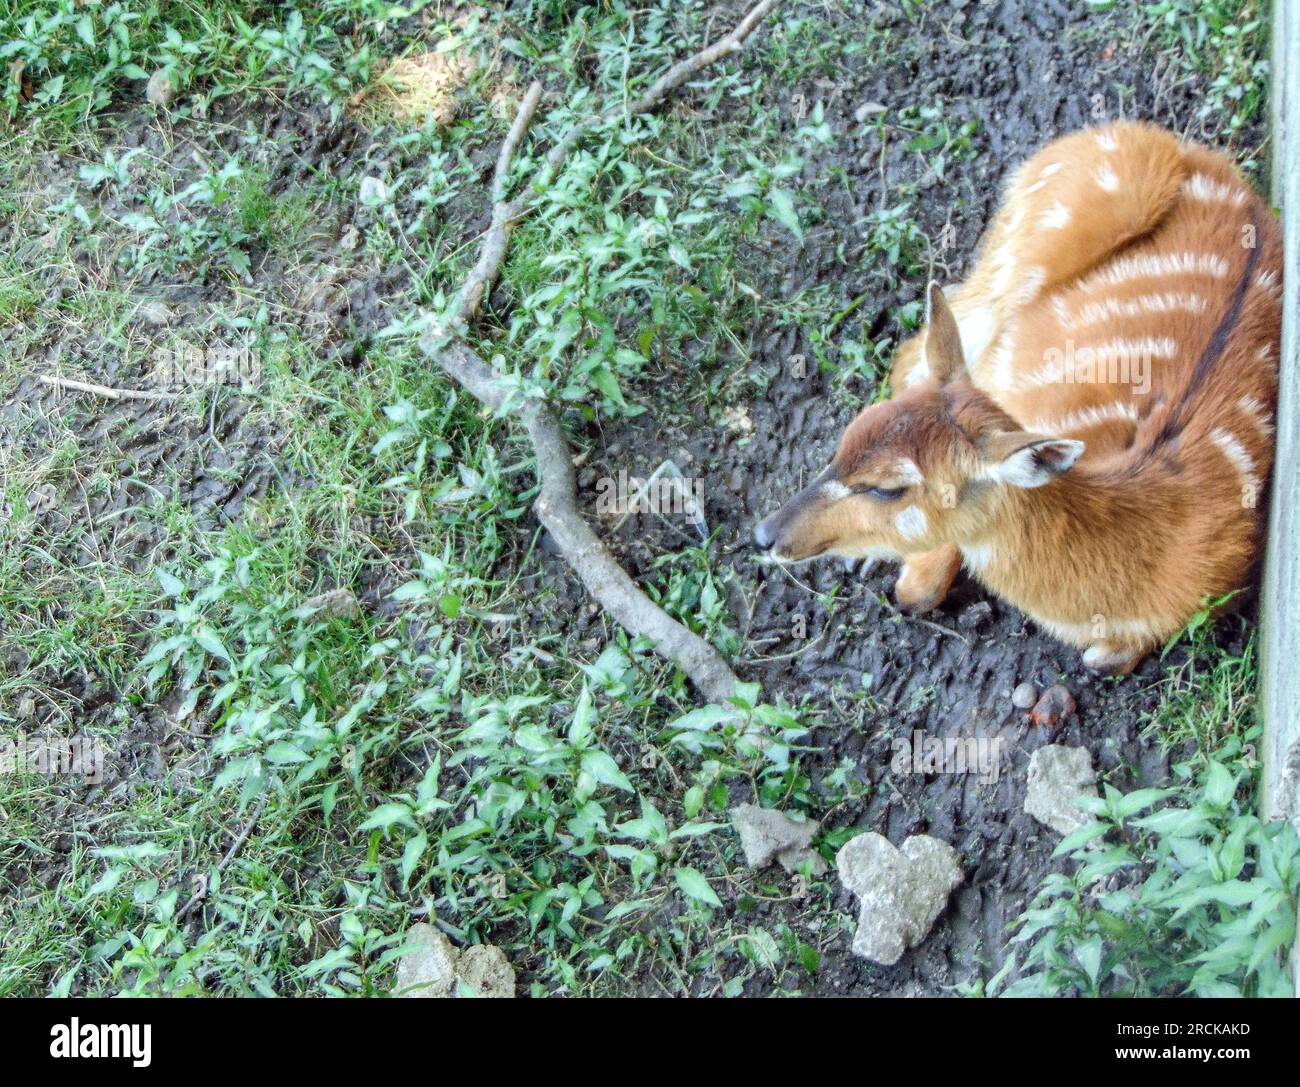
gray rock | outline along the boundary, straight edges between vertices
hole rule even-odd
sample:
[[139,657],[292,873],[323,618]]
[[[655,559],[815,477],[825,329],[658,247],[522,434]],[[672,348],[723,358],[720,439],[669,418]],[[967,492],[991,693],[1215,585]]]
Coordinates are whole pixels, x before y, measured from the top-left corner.
[[143,303],[137,312],[141,320],[147,324],[157,327],[170,324],[172,319],[171,310],[163,303],[156,301],[148,301]]
[[456,969],[458,981],[470,990],[473,996],[481,998],[513,998],[515,994],[516,979],[514,971],[501,949],[493,945],[471,945],[461,953]]
[[344,588],[338,588],[313,597],[304,602],[302,608],[304,612],[318,613],[317,618],[356,618],[360,613],[360,607],[354,592]]
[[164,108],[169,107],[177,96],[178,90],[174,77],[164,69],[159,69],[150,76],[146,86],[146,98],[149,103],[157,107]]
[[388,188],[380,178],[373,176],[367,176],[362,178],[359,189],[359,200],[362,205],[368,207],[374,207],[386,202],[388,198]]
[[775,861],[788,873],[795,872],[799,864],[806,860],[811,862],[813,875],[821,875],[828,869],[825,861],[809,847],[820,826],[816,820],[796,820],[790,816],[774,809],[765,809],[753,804],[743,804],[732,809],[730,813],[732,823],[738,833],[748,866],[760,870]]
[[392,996],[401,997],[441,998],[463,996],[502,998],[515,996],[515,973],[501,949],[492,945],[473,945],[459,951],[439,929],[426,923],[415,923],[406,931],[405,942],[410,949],[399,960]]
[[864,123],[871,117],[881,113],[887,112],[887,107],[879,102],[869,101],[863,103],[856,108],[854,112],[855,120],[860,123]]
[[1025,682],[1018,685],[1012,693],[1011,700],[1014,706],[1018,709],[1027,711],[1033,708],[1038,700],[1038,690],[1032,683]]
[[1047,745],[1032,753],[1027,775],[1027,792],[1024,811],[1062,835],[1068,835],[1088,822],[1090,817],[1075,804],[1076,799],[1083,797],[1096,797],[1098,793],[1089,753],[1083,748],[1058,745]]
[[446,997],[452,995],[458,954],[456,949],[442,932],[427,923],[416,923],[407,930],[405,941],[408,945],[415,945],[399,960],[393,992],[394,997]]
[[860,900],[859,924],[851,948],[856,955],[884,965],[894,965],[906,950],[925,939],[952,891],[964,879],[955,849],[940,840],[924,835],[907,838],[900,850],[878,833],[870,832],[852,838],[839,850],[836,860],[841,883]]

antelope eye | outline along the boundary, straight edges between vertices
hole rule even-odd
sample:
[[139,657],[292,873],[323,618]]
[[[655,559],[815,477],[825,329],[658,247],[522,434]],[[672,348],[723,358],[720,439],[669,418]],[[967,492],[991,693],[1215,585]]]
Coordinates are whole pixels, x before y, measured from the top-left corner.
[[866,492],[872,497],[881,501],[892,501],[896,500],[902,496],[907,488],[903,487],[889,488],[881,487],[869,487]]

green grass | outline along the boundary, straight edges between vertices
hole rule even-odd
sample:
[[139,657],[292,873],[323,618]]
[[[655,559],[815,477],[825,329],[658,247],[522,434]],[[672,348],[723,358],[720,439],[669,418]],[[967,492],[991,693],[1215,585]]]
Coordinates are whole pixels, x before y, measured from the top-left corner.
[[[23,118],[41,129],[70,130],[121,99],[143,100],[146,83],[155,72],[168,74],[177,90],[179,111],[190,112],[195,93],[208,99],[272,88],[304,92],[334,102],[346,97],[368,78],[376,41],[395,11],[421,9],[421,2],[402,7],[379,0],[327,0],[310,8],[251,0],[220,0],[216,3],[110,2],[87,6],[68,0],[4,0],[0,5],[0,61],[5,63],[6,76],[0,104],[11,119]],[[353,29],[341,34],[334,28],[345,25]]]
[[[755,702],[684,730],[672,723],[692,707],[681,676],[613,630],[576,651],[546,620],[562,605],[519,584],[536,563],[535,541],[515,528],[529,497],[526,451],[437,379],[399,331],[367,349],[362,381],[322,356],[310,336],[254,320],[263,370],[250,409],[275,429],[278,474],[311,480],[310,488],[277,487],[229,530],[196,533],[185,508],[145,501],[133,516],[160,524],[159,573],[75,562],[88,533],[72,525],[60,539],[30,538],[15,524],[0,596],[26,664],[4,681],[16,700],[56,675],[85,670],[125,692],[118,727],[165,712],[174,754],[151,787],[119,783],[104,828],[80,833],[49,886],[19,897],[28,924],[8,934],[0,992],[361,993],[382,991],[412,909],[429,902],[457,937],[500,942],[539,991],[615,991],[643,971],[673,989],[717,959],[750,963],[726,971],[734,987],[755,970],[804,972],[818,957],[807,936],[718,919],[731,853],[711,836],[737,781],[767,802],[808,803],[796,752],[755,733],[802,738],[799,717]],[[535,290],[584,247],[594,254],[569,273],[591,346],[539,378],[567,399],[629,412],[610,376],[635,384],[650,363],[673,359],[689,339],[715,344],[700,365],[717,369],[753,299],[730,284],[733,250],[718,224],[730,168],[705,156],[698,121],[669,132],[647,121],[644,141],[663,140],[657,161],[620,142],[581,152],[556,193],[557,212],[519,230],[504,286],[522,295]],[[116,155],[109,137],[75,137],[85,165],[54,236],[60,265],[108,257],[102,241],[118,228],[98,209],[104,198],[143,188],[158,224],[117,249],[120,292],[77,287],[60,305],[128,351],[134,275],[161,262],[174,275],[243,278],[257,246],[291,248],[314,203],[356,198],[323,185],[286,207],[263,170],[230,158],[179,182],[150,157]],[[409,261],[434,299],[466,266],[434,177],[454,187],[473,183],[463,148],[497,138],[500,124],[478,115],[407,145],[428,155],[424,221],[411,233],[378,215],[359,257]],[[734,651],[712,557],[696,550],[664,556],[648,587],[674,615]],[[65,112],[43,103],[50,139],[68,140],[77,111],[132,93],[131,72],[100,78],[78,60]],[[53,842],[60,830],[38,798],[59,790],[27,777],[2,800],[23,829],[11,845]],[[355,618],[318,619],[298,611],[311,595],[341,586],[364,598],[367,585],[382,587]],[[85,458],[74,431],[41,468],[63,501]],[[211,922],[196,939],[175,913],[206,878]],[[763,226],[773,174],[758,160],[747,237]],[[259,822],[239,856],[217,876],[219,859],[260,800]],[[499,330],[534,345],[548,319],[540,302],[524,326]],[[675,48],[650,26],[640,62],[652,65]],[[5,857],[17,882],[35,888],[30,852]],[[231,79],[228,67],[187,71],[183,86]],[[628,280],[608,279],[614,258],[637,265]],[[116,482],[112,461],[101,466],[89,490]],[[602,36],[620,24],[602,15]],[[622,67],[601,78],[612,90]]]
[[1150,29],[1156,47],[1172,56],[1181,72],[1201,77],[1206,85],[1199,117],[1213,128],[1221,141],[1232,142],[1241,128],[1260,118],[1267,98],[1271,68],[1268,58],[1269,9],[1264,0],[1160,0],[1141,5],[1141,18]]
[[1198,759],[1175,764],[1171,786],[1121,793],[1107,784],[1102,797],[1087,805],[1094,820],[1062,841],[1056,852],[1076,862],[1070,873],[1047,876],[1029,909],[1014,923],[1013,953],[1005,967],[990,983],[990,991],[1009,996],[1294,996],[1294,986],[1285,969],[1285,953],[1295,940],[1296,909],[1300,896],[1300,837],[1288,821],[1263,822],[1256,814],[1259,728],[1255,726],[1212,749],[1200,749]]

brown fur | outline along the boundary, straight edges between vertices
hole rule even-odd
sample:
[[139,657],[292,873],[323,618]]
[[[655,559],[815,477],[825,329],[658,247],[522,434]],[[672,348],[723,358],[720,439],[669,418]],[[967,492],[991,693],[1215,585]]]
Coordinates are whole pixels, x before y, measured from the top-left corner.
[[1227,158],[1147,125],[1130,123],[1076,133],[1050,144],[1014,173],[970,279],[951,291],[951,302],[933,285],[926,329],[896,353],[891,400],[865,410],[849,425],[827,472],[759,527],[779,558],[795,561],[823,554],[904,558],[897,591],[901,604],[922,610],[943,600],[962,559],[975,577],[1064,641],[1087,649],[1085,662],[1101,670],[1126,671],[1210,602],[1243,585],[1261,539],[1264,488],[1271,468],[1280,330],[1282,253],[1278,223]]

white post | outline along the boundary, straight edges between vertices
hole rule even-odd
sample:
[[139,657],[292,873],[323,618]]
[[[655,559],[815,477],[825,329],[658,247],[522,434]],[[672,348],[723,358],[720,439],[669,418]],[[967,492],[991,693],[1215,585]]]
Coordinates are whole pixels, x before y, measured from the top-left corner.
[[[1264,728],[1262,816],[1267,819],[1290,818],[1300,829],[1300,1],[1275,0],[1272,39],[1273,86],[1271,127],[1273,143],[1272,201],[1282,212],[1285,243],[1283,321],[1276,451],[1268,540],[1262,585],[1260,707]],[[1291,957],[1291,975],[1300,996],[1300,941]]]

